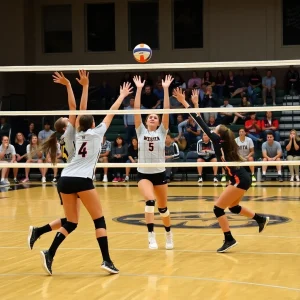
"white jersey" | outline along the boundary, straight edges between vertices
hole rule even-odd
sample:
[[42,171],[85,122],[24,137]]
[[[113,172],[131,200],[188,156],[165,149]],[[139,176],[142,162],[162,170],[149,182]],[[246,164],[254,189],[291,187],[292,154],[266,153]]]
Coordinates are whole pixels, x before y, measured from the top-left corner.
[[247,137],[244,138],[246,139],[242,142],[238,136],[235,140],[238,146],[239,150],[239,152],[238,152],[241,157],[244,158],[249,155],[251,147],[252,148],[254,148],[254,144],[251,138]]
[[101,144],[105,133],[107,129],[105,123],[101,123],[101,124],[94,128],[90,129],[85,132],[82,131],[76,134],[75,145],[75,154],[73,158],[68,166],[64,168],[61,174],[62,177],[75,177],[88,178],[93,179],[94,174],[94,170],[100,154],[101,150]]
[[[138,163],[154,163],[152,164],[160,163],[165,163],[165,141],[167,132],[162,123],[156,131],[148,131],[146,127],[142,123],[136,130],[138,142]],[[156,167],[146,168],[138,167],[138,172],[146,174],[151,174],[160,173],[165,171],[165,167]]]
[[[2,161],[4,161],[11,162],[14,154],[15,156],[16,154],[15,147],[13,145],[9,144],[7,149],[6,150],[3,159],[2,157]],[[3,150],[2,144],[0,147],[0,152],[4,151]]]
[[72,125],[69,121],[65,132],[61,137],[61,142],[63,142],[65,147],[65,151],[67,152],[67,161],[68,163],[71,161],[75,154],[75,139],[76,131],[73,125]]

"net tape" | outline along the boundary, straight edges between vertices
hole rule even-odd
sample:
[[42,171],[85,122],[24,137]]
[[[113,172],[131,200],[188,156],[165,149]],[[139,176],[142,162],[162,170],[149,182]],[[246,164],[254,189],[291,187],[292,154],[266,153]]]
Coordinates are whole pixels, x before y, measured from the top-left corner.
[[182,69],[185,70],[208,69],[231,68],[241,68],[264,67],[285,67],[291,65],[296,66],[300,66],[300,60],[268,60],[264,61],[238,61],[216,62],[201,62],[179,63],[168,63],[128,64],[120,64],[98,65],[42,65],[20,66],[0,66],[0,72],[43,72],[66,71],[75,71],[82,69],[89,71],[133,71],[138,70],[142,71],[149,70],[178,70]]

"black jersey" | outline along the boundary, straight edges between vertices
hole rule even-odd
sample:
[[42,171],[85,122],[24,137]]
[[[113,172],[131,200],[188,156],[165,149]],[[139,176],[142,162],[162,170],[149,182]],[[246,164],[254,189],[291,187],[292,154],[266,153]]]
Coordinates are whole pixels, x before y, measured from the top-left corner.
[[[214,149],[217,160],[217,161],[222,162],[226,162],[226,153],[224,153],[223,148],[223,142],[224,142],[219,135],[212,131],[210,129],[201,117],[200,117],[195,113],[190,113],[190,115],[198,124],[202,129],[208,136],[213,144]],[[241,167],[232,166],[228,167],[225,167],[226,173],[230,176],[234,176],[242,169],[244,169]]]

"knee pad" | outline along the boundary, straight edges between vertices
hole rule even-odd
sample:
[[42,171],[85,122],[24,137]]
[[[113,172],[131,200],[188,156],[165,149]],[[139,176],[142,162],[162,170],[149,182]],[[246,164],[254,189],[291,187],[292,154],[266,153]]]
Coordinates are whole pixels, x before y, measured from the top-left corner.
[[240,205],[236,205],[236,206],[229,208],[230,211],[235,214],[239,214],[241,211],[242,207]]
[[73,223],[68,221],[66,221],[66,223],[62,226],[68,233],[69,234],[77,228],[77,223]]
[[220,208],[221,207],[214,206],[214,209],[213,210],[216,217],[218,218],[224,215],[225,215],[224,209]]
[[103,217],[93,220],[94,221],[95,229],[106,229],[106,224],[104,216],[101,216]]
[[61,226],[62,226],[67,222],[67,218],[62,218],[61,221]]
[[163,208],[158,208],[159,214],[160,212],[161,217],[167,217],[171,214],[170,213],[167,207]]
[[155,201],[153,200],[148,200],[147,202],[146,200],[145,212],[148,213],[154,213],[154,211]]

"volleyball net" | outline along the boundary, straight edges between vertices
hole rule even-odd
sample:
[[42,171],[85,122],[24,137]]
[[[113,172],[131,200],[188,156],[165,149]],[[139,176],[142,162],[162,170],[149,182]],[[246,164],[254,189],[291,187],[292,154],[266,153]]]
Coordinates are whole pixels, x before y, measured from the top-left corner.
[[[200,70],[250,68],[254,67],[261,68],[268,68],[272,67],[279,68],[286,68],[291,65],[296,66],[300,66],[300,60],[282,60],[280,61],[248,61],[226,62],[165,63],[157,64],[126,64],[104,65],[63,65],[41,66],[0,66],[0,72],[20,72],[51,73],[55,71],[66,71],[66,78],[68,73],[82,69],[89,71],[106,72],[120,72],[129,71],[133,73],[141,71],[156,71],[167,70],[171,73],[175,71],[186,70]],[[299,100],[295,100],[296,105],[288,105],[266,106],[224,108],[220,107],[213,108],[167,109],[112,110],[70,110],[14,111],[1,111],[0,115],[5,117],[26,116],[52,116],[85,115],[104,116],[114,113],[115,117],[119,116],[140,114],[145,115],[153,113],[158,114],[188,114],[189,112],[204,113],[215,113],[230,112],[234,113],[247,112],[266,112],[266,111],[286,113],[291,112],[300,111]],[[246,166],[253,166],[257,167],[268,166],[276,166],[280,165],[285,166],[300,165],[300,160],[262,161],[226,162],[188,162],[184,160],[174,160],[173,162],[157,163],[98,163],[97,168],[123,168],[128,167],[132,168],[143,167],[175,167],[179,168],[196,167],[205,167]],[[59,163],[55,165],[48,163],[12,163],[0,162],[0,168],[63,168],[67,166],[67,163]],[[67,103],[67,95],[64,103]],[[92,72],[89,76],[93,76]],[[52,80],[50,76],[48,80]]]

